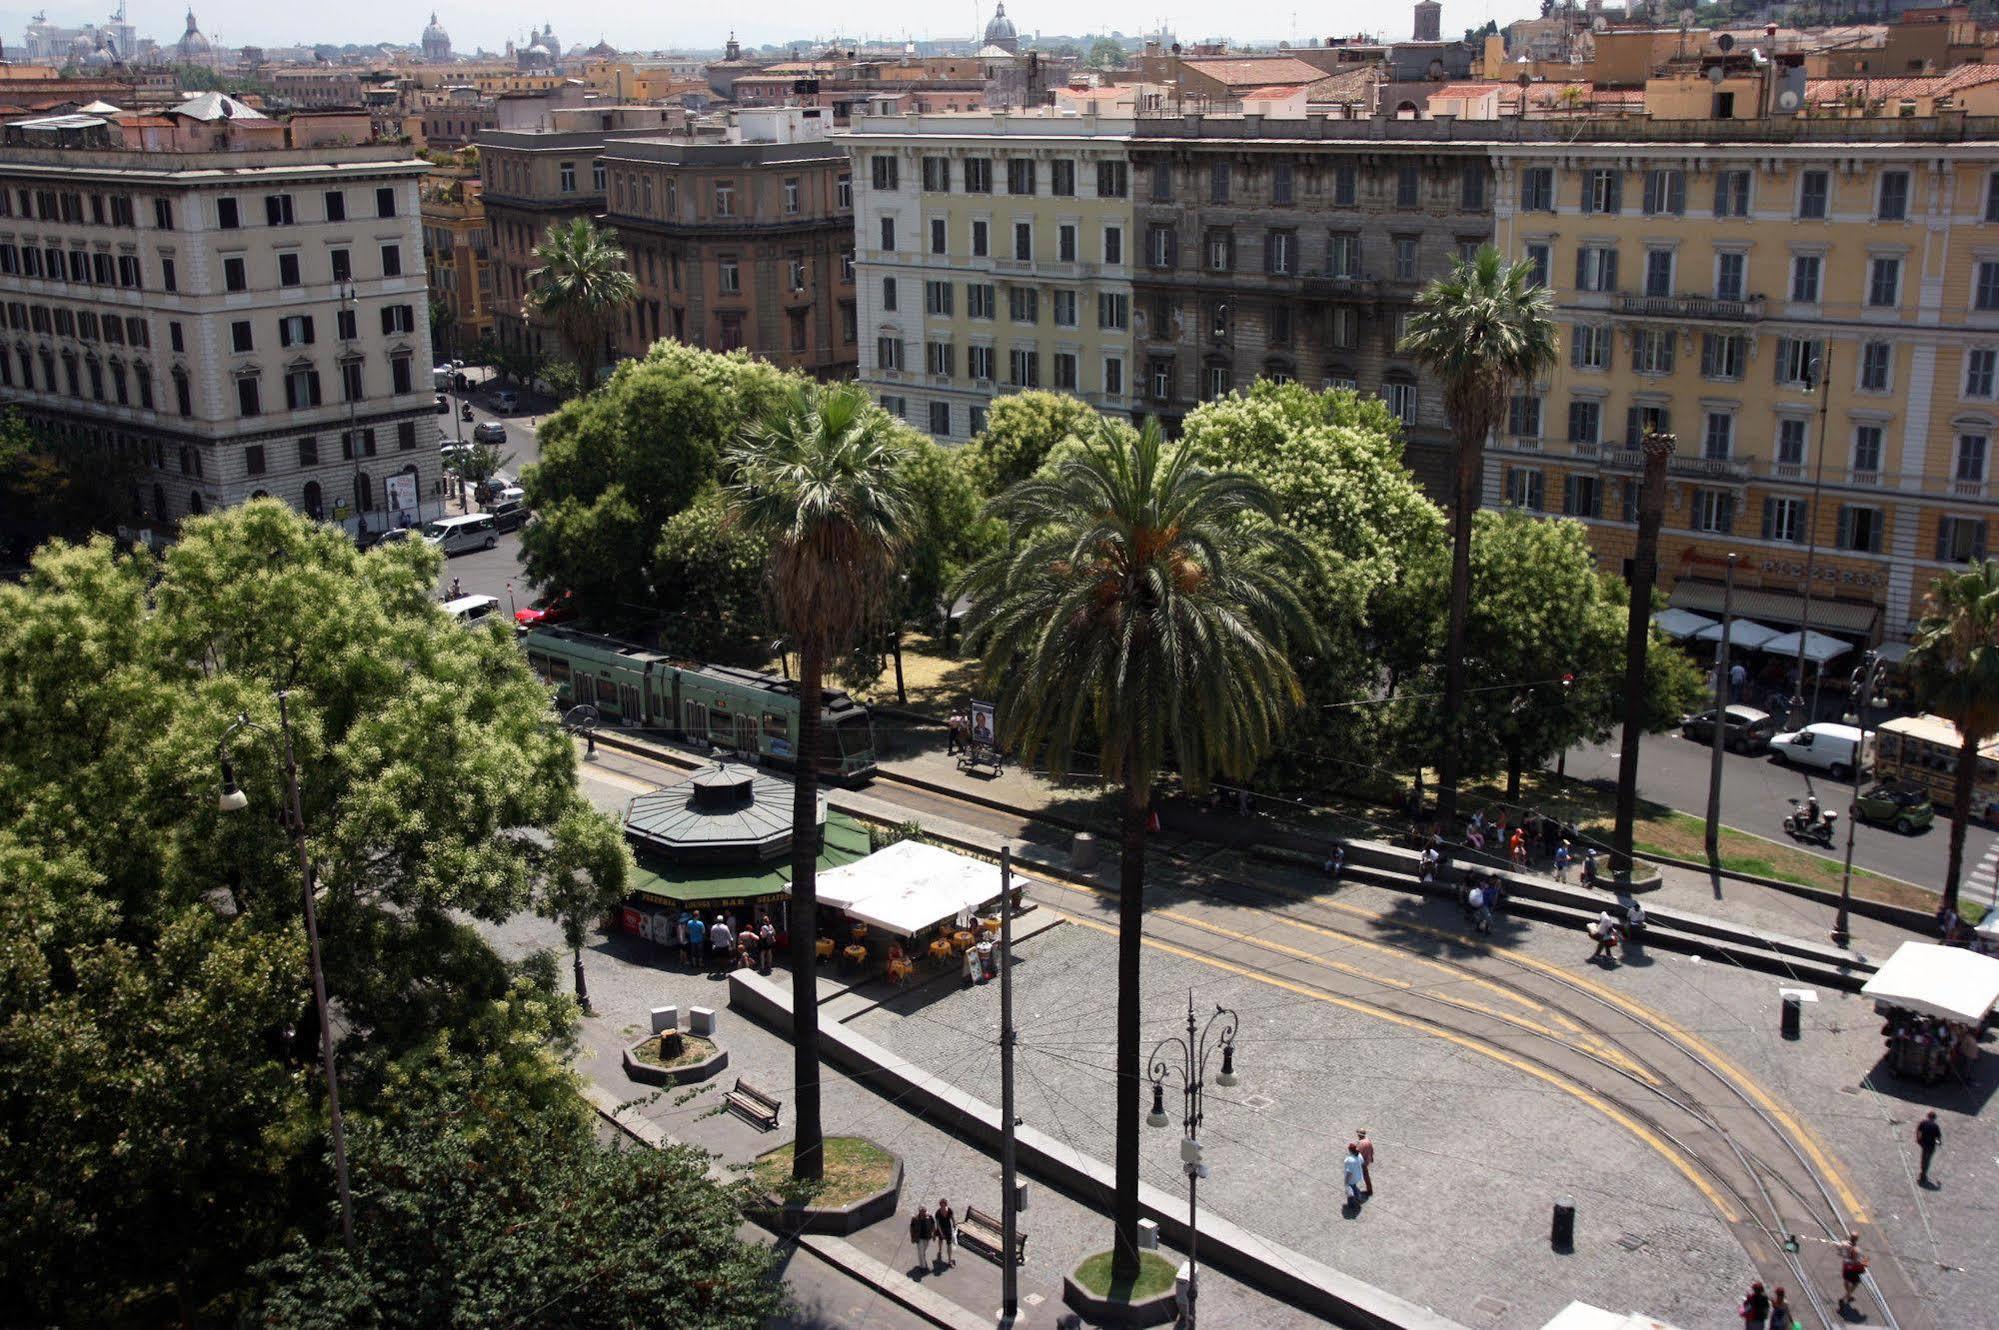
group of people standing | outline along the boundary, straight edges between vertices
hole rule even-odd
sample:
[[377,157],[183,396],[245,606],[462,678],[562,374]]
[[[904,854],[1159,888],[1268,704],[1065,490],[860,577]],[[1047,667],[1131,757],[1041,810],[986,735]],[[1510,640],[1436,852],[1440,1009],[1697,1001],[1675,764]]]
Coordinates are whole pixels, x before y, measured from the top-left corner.
[[[1801,1326],[1789,1302],[1785,1288],[1780,1285],[1768,1291],[1762,1281],[1755,1281],[1742,1301],[1737,1313],[1744,1330],[1798,1330]],[[1849,1233],[1841,1248],[1841,1264],[1842,1294],[1835,1309],[1842,1313],[1853,1312],[1856,1291],[1868,1268],[1868,1261],[1861,1255],[1858,1233]]]
[[[934,1213],[920,1204],[910,1223],[910,1239],[916,1250],[918,1271],[935,1272],[939,1267],[955,1267],[956,1217],[947,1198],[940,1198]],[[936,1244],[936,1254],[933,1262],[931,1247],[933,1240]]]
[[733,913],[717,913],[711,921],[705,921],[697,911],[682,912],[675,925],[675,948],[682,968],[690,968],[707,959],[709,975],[724,974],[733,969],[754,967],[766,975],[771,971],[778,934],[767,912],[760,911],[754,923]]

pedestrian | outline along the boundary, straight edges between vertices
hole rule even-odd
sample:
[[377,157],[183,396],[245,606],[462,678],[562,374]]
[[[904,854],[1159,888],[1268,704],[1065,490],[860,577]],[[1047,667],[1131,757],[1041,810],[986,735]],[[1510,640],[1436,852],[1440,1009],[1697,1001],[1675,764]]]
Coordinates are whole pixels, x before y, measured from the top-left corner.
[[938,1245],[938,1260],[947,1266],[955,1266],[955,1215],[947,1199],[941,1197],[933,1217]]
[[1919,1122],[1915,1133],[1921,1156],[1919,1179],[1920,1185],[1933,1185],[1929,1175],[1932,1160],[1941,1143],[1942,1134],[1936,1113],[1932,1110]]
[[1731,701],[1738,704],[1742,701],[1747,681],[1747,672],[1744,665],[1738,660],[1731,668],[1729,672],[1730,694]]
[[1555,877],[1558,882],[1566,884],[1573,860],[1569,842],[1564,838],[1554,852]]
[[719,912],[708,929],[713,962],[711,973],[726,974],[730,966],[734,945],[734,938],[724,917]]
[[929,1268],[929,1246],[935,1231],[935,1223],[928,1210],[919,1204],[917,1212],[910,1222],[910,1239],[916,1250],[918,1271]]
[[764,913],[761,917],[758,929],[759,970],[766,975],[771,972],[776,942],[776,931],[768,914]]
[[1374,1194],[1371,1181],[1371,1167],[1375,1154],[1374,1144],[1369,1138],[1367,1128],[1357,1129],[1356,1151],[1362,1160],[1364,1195],[1370,1198]]
[[1357,1208],[1363,1199],[1366,1177],[1366,1166],[1359,1154],[1358,1143],[1349,1143],[1343,1167],[1346,1203]]
[[1856,1289],[1868,1266],[1859,1249],[1859,1238],[1857,1233],[1849,1233],[1846,1244],[1842,1247],[1841,1275],[1844,1291],[1837,1305],[1840,1310],[1852,1309]]
[[1474,879],[1465,897],[1465,906],[1467,921],[1475,923],[1484,903],[1484,888]]
[[738,968],[753,968],[757,963],[757,957],[760,950],[760,941],[758,932],[745,920],[738,935]]
[[1525,833],[1517,826],[1510,835],[1509,848],[1511,861],[1517,869],[1525,869],[1528,861],[1527,842]]
[[1615,963],[1614,948],[1618,940],[1618,929],[1616,921],[1606,908],[1590,927],[1589,932],[1595,942],[1595,950],[1590,959],[1594,960],[1603,958]]
[[964,735],[967,725],[966,717],[960,712],[954,711],[947,720],[947,756],[955,755],[965,749]]
[[1424,848],[1419,859],[1419,883],[1428,884],[1436,879],[1439,861],[1439,855],[1435,845]]
[[1753,1282],[1748,1293],[1741,1302],[1738,1313],[1745,1330],[1759,1330],[1766,1326],[1770,1307],[1770,1299],[1764,1289],[1764,1285],[1759,1281]]
[[1331,854],[1325,861],[1324,870],[1328,876],[1336,880],[1342,876],[1344,868],[1345,854],[1344,847],[1336,845]]
[[1581,871],[1581,884],[1592,889],[1596,886],[1598,873],[1597,854],[1595,846],[1587,847]]
[[1772,1292],[1768,1323],[1768,1330],[1793,1330],[1796,1325],[1792,1310],[1788,1304],[1786,1290],[1781,1286],[1777,1286]]
[[680,964],[684,969],[687,963],[689,934],[687,913],[683,910],[677,919],[675,932],[678,956]]
[[455,577],[452,580],[450,590],[450,597],[455,600],[461,598],[464,594],[461,578]]
[[706,924],[697,914],[690,916],[686,928],[689,943],[690,961],[696,964],[706,956]]

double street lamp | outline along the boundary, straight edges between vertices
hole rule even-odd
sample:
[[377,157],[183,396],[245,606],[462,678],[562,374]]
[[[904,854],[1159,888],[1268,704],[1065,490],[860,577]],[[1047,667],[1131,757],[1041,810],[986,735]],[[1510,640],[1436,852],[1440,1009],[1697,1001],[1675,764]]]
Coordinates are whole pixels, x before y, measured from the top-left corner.
[[[1186,1330],[1194,1330],[1197,1299],[1197,1182],[1209,1172],[1203,1161],[1199,1131],[1203,1118],[1204,1085],[1210,1056],[1218,1050],[1222,1062],[1214,1084],[1227,1089],[1240,1083],[1233,1064],[1239,1019],[1236,1013],[1218,1005],[1205,1024],[1198,1027],[1191,990],[1188,999],[1186,1036],[1168,1036],[1155,1047],[1148,1062],[1152,1088],[1152,1105],[1145,1122],[1154,1128],[1170,1125],[1164,1102],[1166,1077],[1177,1067],[1181,1074],[1183,1099],[1181,1156],[1188,1181],[1188,1277],[1184,1323]],[[1168,1058],[1177,1051],[1177,1064]]]
[[221,735],[217,749],[222,782],[216,806],[224,814],[246,810],[251,800],[237,782],[227,741],[239,731],[254,730],[262,734],[280,756],[287,780],[287,803],[282,818],[293,842],[302,882],[304,921],[308,939],[310,971],[319,1026],[322,1068],[327,1092],[343,1242],[350,1254],[353,1248],[352,1214],[342,1112],[339,1098],[327,996],[316,916],[316,879],[307,844],[300,789],[289,720],[287,691],[278,691],[280,728],[277,734],[243,714]]

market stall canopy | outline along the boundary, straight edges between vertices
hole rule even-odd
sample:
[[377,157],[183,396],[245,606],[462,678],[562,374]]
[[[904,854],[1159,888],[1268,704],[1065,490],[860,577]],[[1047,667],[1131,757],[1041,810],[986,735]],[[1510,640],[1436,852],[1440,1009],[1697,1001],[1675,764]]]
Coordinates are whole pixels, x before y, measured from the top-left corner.
[[907,937],[997,900],[1001,891],[998,866],[918,841],[905,839],[854,863],[817,876],[818,904],[839,909],[858,921]]
[[[1753,650],[1758,649],[1771,639],[1780,635],[1778,630],[1750,620],[1737,618],[1728,624],[1728,642],[1730,646]],[[1718,622],[1695,633],[1693,639],[1699,641],[1719,641],[1722,637],[1722,625]]]
[[1961,947],[1949,947],[1928,943],[1905,942],[1861,989],[1863,995],[1889,1005],[1973,1026],[1982,1023],[1999,1000],[1999,958],[1987,957]]
[[1717,624],[1717,620],[1684,609],[1668,608],[1654,613],[1653,622],[1667,636],[1677,639],[1684,639]]
[[[1847,642],[1808,630],[1803,635],[1805,659],[1820,665],[1852,649]],[[1756,649],[1767,654],[1794,659],[1798,656],[1801,635],[1795,631],[1774,637]]]
[[1545,1323],[1541,1330],[1675,1330],[1669,1324],[1641,1313],[1618,1313],[1606,1310],[1578,1301],[1573,1301],[1552,1319]]

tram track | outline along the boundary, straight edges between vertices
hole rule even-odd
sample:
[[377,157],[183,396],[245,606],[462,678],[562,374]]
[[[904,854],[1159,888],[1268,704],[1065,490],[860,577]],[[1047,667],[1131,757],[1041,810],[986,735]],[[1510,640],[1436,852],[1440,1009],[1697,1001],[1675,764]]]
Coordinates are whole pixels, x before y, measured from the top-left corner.
[[[1148,910],[1148,944],[1372,1014],[1429,1029],[1555,1083],[1607,1114],[1673,1161],[1734,1233],[1766,1283],[1794,1290],[1797,1314],[1806,1325],[1841,1330],[1847,1323],[1834,1307],[1840,1278],[1836,1243],[1855,1230],[1877,1255],[1886,1249],[1871,1237],[1863,1206],[1830,1158],[1795,1118],[1715,1049],[1632,999],[1547,961],[1455,931],[1292,888],[1277,880],[1255,884],[1182,863],[1176,866],[1186,899]],[[870,797],[916,814],[929,812],[995,835],[1017,839],[1028,826],[1073,829],[1068,823],[982,796],[962,799],[884,771]],[[1905,1281],[1892,1271],[1864,1281],[1878,1323],[1890,1330],[1922,1330],[1930,1320]],[[1117,892],[1081,879],[1028,869],[1060,900],[1088,900],[1069,916],[1113,935],[1116,929],[1092,917]],[[699,761],[653,744],[631,743],[633,754],[679,767]],[[1237,910],[1253,914],[1255,929],[1231,928]]]

